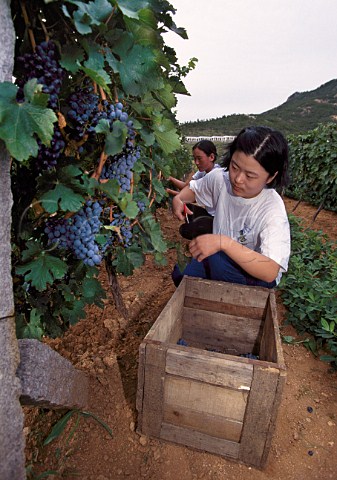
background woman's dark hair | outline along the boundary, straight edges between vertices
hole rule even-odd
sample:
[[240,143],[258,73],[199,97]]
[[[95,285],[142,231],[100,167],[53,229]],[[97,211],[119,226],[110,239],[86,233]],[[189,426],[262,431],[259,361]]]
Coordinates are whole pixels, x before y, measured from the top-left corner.
[[269,127],[259,126],[253,126],[242,129],[239,133],[229,145],[223,160],[222,166],[228,169],[232,157],[235,151],[240,151],[247,155],[253,156],[271,176],[278,172],[273,181],[266,186],[270,188],[284,187],[289,183],[288,173],[288,160],[289,154],[288,145],[286,140],[282,133]]
[[201,150],[208,156],[209,156],[214,153],[215,159],[216,162],[217,154],[217,150],[215,145],[212,141],[208,140],[202,140],[198,142],[192,147],[192,151],[193,151],[197,148]]

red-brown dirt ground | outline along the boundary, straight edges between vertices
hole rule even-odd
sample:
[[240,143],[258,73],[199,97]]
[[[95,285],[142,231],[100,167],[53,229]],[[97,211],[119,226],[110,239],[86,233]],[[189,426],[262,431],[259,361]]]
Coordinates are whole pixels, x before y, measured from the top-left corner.
[[[107,293],[103,310],[96,307],[90,307],[86,318],[71,328],[61,339],[44,339],[50,346],[72,362],[74,366],[90,374],[90,404],[88,409],[113,430],[113,439],[102,426],[91,417],[81,419],[78,426],[71,420],[61,436],[44,448],[41,444],[53,425],[66,411],[55,412],[36,408],[25,408],[26,457],[34,472],[29,478],[35,478],[44,472],[53,471],[48,478],[58,478],[89,480],[137,480],[144,478],[151,480],[221,480],[298,480],[337,479],[337,373],[330,371],[329,365],[316,358],[300,343],[282,345],[287,369],[287,378],[267,465],[263,471],[207,453],[145,437],[137,434],[137,412],[134,404],[137,387],[138,347],[174,291],[170,273],[176,260],[176,250],[171,248],[168,258],[168,265],[164,267],[156,266],[149,256],[145,265],[129,277],[120,279],[122,294],[131,318],[125,329],[123,320],[116,310],[104,273],[100,274]],[[337,214],[322,210],[311,228],[322,230],[333,240],[337,241]],[[158,215],[165,237],[172,242],[181,240],[178,231],[179,223],[168,210],[158,210]],[[316,209],[302,202],[293,213],[305,220],[309,225]],[[278,296],[278,319],[282,335],[298,336],[292,328],[284,325],[284,308]],[[293,211],[296,201],[285,198],[288,212]],[[312,407],[312,413],[308,413],[308,407]]]

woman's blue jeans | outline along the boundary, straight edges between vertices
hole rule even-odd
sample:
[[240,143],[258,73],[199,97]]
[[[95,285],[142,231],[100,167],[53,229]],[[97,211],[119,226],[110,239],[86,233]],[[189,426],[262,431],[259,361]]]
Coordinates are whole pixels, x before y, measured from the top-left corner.
[[272,288],[276,286],[276,281],[270,282],[266,282],[253,277],[247,273],[232,260],[223,252],[219,252],[199,262],[194,259],[187,265],[182,273],[176,264],[172,273],[172,278],[175,285],[179,285],[184,275],[206,279],[215,280],[252,286],[259,286],[268,288]]

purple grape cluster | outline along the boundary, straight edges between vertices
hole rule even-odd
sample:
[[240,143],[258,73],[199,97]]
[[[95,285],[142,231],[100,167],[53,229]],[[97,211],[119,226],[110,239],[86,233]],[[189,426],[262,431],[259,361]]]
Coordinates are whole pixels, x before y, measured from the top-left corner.
[[73,217],[56,221],[52,219],[48,221],[45,231],[48,237],[49,243],[53,244],[57,244],[58,248],[67,249],[72,251],[77,259],[83,260],[83,263],[89,266],[99,265],[102,260],[102,255],[95,239],[95,235],[100,232],[101,224],[100,216],[102,212],[102,207],[99,202],[89,200]]
[[78,87],[74,93],[69,97],[68,101],[70,108],[67,114],[67,117],[76,132],[74,137],[79,140],[86,134],[94,134],[96,127],[100,119],[105,119],[109,121],[111,132],[113,129],[113,124],[115,120],[119,120],[127,125],[128,132],[127,147],[132,148],[133,146],[132,141],[135,137],[135,132],[133,128],[133,122],[128,120],[127,112],[123,112],[123,107],[122,103],[118,102],[114,105],[105,100],[100,104],[98,95],[93,90],[92,86],[87,85],[82,87]]
[[61,155],[65,147],[65,143],[61,132],[57,124],[55,124],[53,136],[49,147],[45,145],[37,138],[38,148],[39,146],[37,160],[38,158],[37,167],[39,169],[46,168],[49,170],[57,165],[57,161]]
[[99,106],[99,96],[93,92],[93,88],[90,86],[86,86],[81,88],[79,86],[76,90],[69,98],[68,102],[70,107],[67,116],[73,126],[76,133],[74,135],[77,140],[83,138],[84,134],[89,133],[93,133],[94,129],[98,122],[100,117]]
[[140,212],[144,212],[146,208],[146,206],[145,202],[141,201],[137,201],[137,205],[140,211]]
[[120,186],[122,192],[129,192],[131,188],[132,172],[134,165],[140,156],[140,152],[138,148],[133,152],[125,153],[108,158],[102,170],[101,177],[103,179],[117,179]]
[[115,231],[112,231],[112,236],[107,245],[112,245],[115,239],[119,243],[120,243],[126,248],[130,246],[133,235],[132,231],[132,227],[129,219],[127,219],[124,213],[113,213],[113,220],[110,225],[115,227],[119,227],[119,232]]
[[43,85],[42,91],[47,94],[49,94],[49,99],[48,106],[57,111],[59,94],[65,74],[58,61],[58,54],[56,46],[51,40],[37,45],[35,52],[26,54],[17,58],[18,65],[23,69],[23,73],[22,77],[17,79],[17,83],[19,87],[18,96],[18,100],[22,101],[24,97],[23,88],[25,83],[32,78],[36,78],[39,84]]

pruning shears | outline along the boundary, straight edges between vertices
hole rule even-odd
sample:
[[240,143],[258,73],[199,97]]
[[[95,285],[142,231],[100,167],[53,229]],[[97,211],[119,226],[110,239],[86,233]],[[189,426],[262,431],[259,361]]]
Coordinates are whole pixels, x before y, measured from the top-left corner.
[[186,204],[184,204],[184,211],[185,219],[186,223],[189,223],[189,220],[187,210]]

